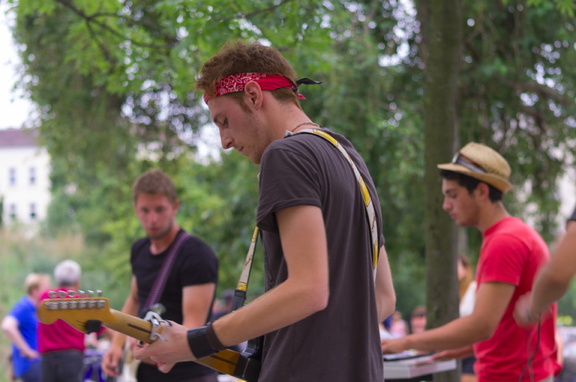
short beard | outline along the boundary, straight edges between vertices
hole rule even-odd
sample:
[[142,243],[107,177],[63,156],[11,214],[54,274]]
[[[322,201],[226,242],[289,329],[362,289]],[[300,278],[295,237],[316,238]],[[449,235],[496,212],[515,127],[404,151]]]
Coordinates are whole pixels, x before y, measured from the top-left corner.
[[170,233],[172,227],[172,223],[170,223],[166,230],[157,234],[154,235],[148,234],[148,238],[152,240],[159,240],[163,238]]

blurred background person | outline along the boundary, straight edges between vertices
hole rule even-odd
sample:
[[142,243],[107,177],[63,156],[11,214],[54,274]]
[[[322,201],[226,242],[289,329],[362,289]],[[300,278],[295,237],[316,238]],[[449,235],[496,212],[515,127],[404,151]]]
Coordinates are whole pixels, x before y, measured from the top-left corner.
[[426,308],[423,306],[416,306],[412,311],[410,317],[409,323],[410,327],[410,334],[419,333],[425,331],[426,327]]
[[38,351],[38,321],[36,311],[38,302],[42,293],[50,288],[51,284],[50,276],[46,274],[30,273],[25,280],[25,285],[26,295],[21,298],[14,306],[10,312],[3,320],[1,325],[4,332],[10,341],[12,350],[11,363],[13,378],[27,382],[38,382],[41,380],[40,361],[40,355]]
[[211,321],[214,321],[219,318],[231,312],[232,308],[233,300],[235,291],[232,289],[225,289],[221,294],[221,298],[214,304],[213,309]]
[[389,330],[390,334],[394,337],[402,337],[408,334],[408,325],[402,317],[402,313],[399,311],[395,311],[391,317],[390,327]]
[[[85,334],[77,330],[61,319],[51,325],[39,323],[38,332],[38,343],[41,356],[41,364],[42,382],[81,382],[84,364]],[[56,289],[45,291],[41,296],[40,301],[49,297],[49,292],[71,291],[78,292],[81,274],[81,266],[73,260],[65,260],[57,264],[54,271],[54,277],[57,285]]]
[[[459,285],[459,291],[460,303],[459,308],[460,318],[469,315],[473,312],[475,300],[476,288],[477,285],[474,276],[474,270],[467,256],[460,254],[457,260],[457,270]],[[477,379],[474,370],[474,365],[476,358],[472,355],[461,360],[461,382],[476,382]],[[470,352],[473,352],[471,348]]]

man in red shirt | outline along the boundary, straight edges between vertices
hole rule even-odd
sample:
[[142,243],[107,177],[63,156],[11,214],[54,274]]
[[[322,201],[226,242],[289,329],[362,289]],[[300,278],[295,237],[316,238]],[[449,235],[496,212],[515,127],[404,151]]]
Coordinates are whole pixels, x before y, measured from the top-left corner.
[[503,205],[502,196],[512,188],[509,182],[510,168],[505,159],[489,147],[475,143],[469,143],[458,152],[451,163],[439,165],[444,197],[443,208],[459,226],[476,227],[484,235],[477,270],[477,285],[476,302],[472,314],[452,321],[440,327],[399,339],[382,341],[382,350],[386,353],[400,352],[409,349],[432,351],[446,350],[436,355],[436,358],[458,358],[474,354],[477,359],[475,370],[479,382],[552,381],[554,374],[559,368],[556,359],[555,328],[556,309],[542,321],[539,326],[521,327],[514,321],[513,312],[517,299],[531,289],[536,272],[549,258],[547,245],[536,231],[517,218],[510,216]]

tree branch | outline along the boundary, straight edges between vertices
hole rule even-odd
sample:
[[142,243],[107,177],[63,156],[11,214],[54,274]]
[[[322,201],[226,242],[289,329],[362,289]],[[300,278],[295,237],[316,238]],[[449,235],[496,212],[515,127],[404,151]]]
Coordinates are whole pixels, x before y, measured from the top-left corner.
[[[125,40],[129,41],[136,46],[148,48],[162,49],[167,47],[164,45],[152,44],[134,40],[129,38],[118,31],[114,29],[108,25],[98,20],[97,21],[97,17],[102,16],[107,14],[103,13],[97,13],[92,15],[88,15],[74,5],[68,0],[55,0],[64,6],[68,8],[87,22],[87,24],[93,23],[117,37],[124,41]],[[114,14],[108,14],[117,17],[121,18],[127,21],[130,21],[122,16]],[[131,20],[133,23],[137,23],[146,26],[144,22],[138,22]],[[178,40],[172,37],[173,42]]]
[[254,10],[254,11],[244,14],[237,14],[230,17],[217,20],[214,21],[218,22],[226,22],[239,18],[243,18],[248,19],[259,14],[269,12],[281,7],[284,5],[294,1],[296,0],[284,0],[276,4],[263,8]]

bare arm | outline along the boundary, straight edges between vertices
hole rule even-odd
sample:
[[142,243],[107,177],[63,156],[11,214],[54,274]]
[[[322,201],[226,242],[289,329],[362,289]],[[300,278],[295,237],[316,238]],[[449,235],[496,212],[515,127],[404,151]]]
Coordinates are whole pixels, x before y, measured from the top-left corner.
[[461,348],[491,338],[505,312],[515,290],[515,285],[499,282],[482,283],[477,294],[475,307],[471,315],[456,319],[440,327],[397,339],[382,341],[382,349],[384,353],[395,353],[410,349],[414,349],[426,351],[435,351]]
[[386,250],[384,246],[381,246],[377,270],[375,283],[377,307],[378,309],[378,318],[379,322],[382,322],[395,311],[396,297]]
[[183,314],[183,326],[190,328],[197,328],[206,324],[206,319],[210,311],[215,291],[215,283],[206,283],[208,284],[195,285],[184,287],[183,292],[182,308]]
[[524,325],[536,322],[542,314],[548,310],[550,305],[562,297],[565,293],[573,277],[576,273],[576,222],[572,221],[568,223],[566,232],[553,254],[550,261],[542,267],[536,278],[531,294],[520,299],[515,310],[515,317],[518,323]]
[[[249,304],[229,314],[214,322],[213,327],[220,342],[228,347],[295,323],[325,308],[328,302],[329,292],[327,245],[323,217],[320,209],[313,206],[297,206],[278,211],[277,217],[284,254],[288,269],[288,279],[277,287],[267,292]],[[151,345],[137,351],[137,358],[150,357],[160,362],[160,371],[169,371],[174,363],[195,359],[188,346],[185,327],[177,325],[164,328],[163,333],[169,341],[157,341]]]
[[216,321],[213,326],[219,338],[224,345],[233,345],[254,338],[295,323],[327,307],[329,292],[327,242],[326,242],[324,221],[320,209],[312,206],[298,206],[278,211],[277,216],[282,246],[288,269],[288,277],[286,281],[245,307]]
[[36,350],[32,349],[23,337],[18,329],[19,323],[15,317],[8,315],[3,319],[2,324],[2,329],[5,333],[9,339],[20,351],[25,358],[32,359],[39,358],[39,354]]

